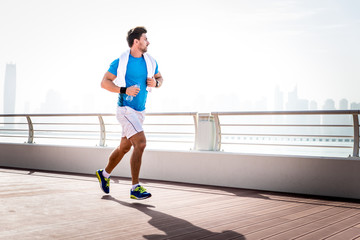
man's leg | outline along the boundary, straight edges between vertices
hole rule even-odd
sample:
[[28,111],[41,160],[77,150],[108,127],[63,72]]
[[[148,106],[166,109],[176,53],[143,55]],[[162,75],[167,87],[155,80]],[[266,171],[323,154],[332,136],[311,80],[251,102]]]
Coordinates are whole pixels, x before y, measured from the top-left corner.
[[114,149],[109,158],[108,164],[104,171],[103,169],[96,170],[96,175],[99,181],[101,189],[106,193],[108,194],[110,191],[110,174],[113,170],[118,164],[126,153],[130,150],[131,146],[131,142],[125,137],[124,136],[121,140],[120,145],[115,149]]
[[139,183],[139,176],[143,153],[146,146],[146,140],[144,132],[139,132],[131,137],[130,140],[134,148],[133,153],[130,160],[131,167],[132,181],[133,186],[130,192],[130,198],[139,200],[144,199],[151,197],[151,194],[147,192],[145,188],[142,187]]
[[119,163],[126,153],[130,150],[132,145],[130,141],[125,137],[124,136],[121,140],[120,145],[116,148],[114,149],[109,158],[108,164],[107,165],[105,169],[106,172],[110,174]]
[[130,141],[133,147],[133,151],[132,155],[130,159],[132,181],[132,185],[139,184],[139,176],[143,153],[146,146],[146,138],[144,133],[143,131],[133,135],[130,139]]

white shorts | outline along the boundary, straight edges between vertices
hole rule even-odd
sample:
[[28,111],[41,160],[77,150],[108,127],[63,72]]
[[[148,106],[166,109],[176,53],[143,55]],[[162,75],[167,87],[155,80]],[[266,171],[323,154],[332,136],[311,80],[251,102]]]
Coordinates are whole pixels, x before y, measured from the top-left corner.
[[143,130],[142,126],[145,118],[145,111],[137,111],[127,106],[121,107],[117,106],[117,112],[116,116],[118,121],[122,126],[122,137],[127,137],[128,139],[134,135],[138,133],[143,131]]

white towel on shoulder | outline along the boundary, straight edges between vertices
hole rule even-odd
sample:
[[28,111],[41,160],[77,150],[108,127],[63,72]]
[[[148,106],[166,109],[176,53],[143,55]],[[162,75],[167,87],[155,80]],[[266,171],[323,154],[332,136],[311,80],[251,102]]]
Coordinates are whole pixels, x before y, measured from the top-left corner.
[[[120,87],[126,87],[126,82],[125,78],[130,51],[130,49],[129,49],[123,53],[119,58],[119,63],[117,73],[117,77],[114,81],[115,84]],[[142,54],[146,63],[147,71],[147,77],[150,78],[154,77],[156,68],[156,62],[154,58],[147,53]],[[151,93],[151,87],[147,87],[146,90]]]

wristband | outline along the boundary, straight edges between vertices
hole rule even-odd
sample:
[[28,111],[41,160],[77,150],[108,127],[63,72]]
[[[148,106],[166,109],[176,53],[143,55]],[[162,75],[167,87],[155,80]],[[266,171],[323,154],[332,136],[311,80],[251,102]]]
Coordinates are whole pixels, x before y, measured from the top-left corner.
[[120,87],[120,93],[125,94],[126,93],[126,89],[128,88],[125,87]]
[[159,81],[156,79],[155,78],[156,82],[156,87],[155,85],[156,89],[159,85]]

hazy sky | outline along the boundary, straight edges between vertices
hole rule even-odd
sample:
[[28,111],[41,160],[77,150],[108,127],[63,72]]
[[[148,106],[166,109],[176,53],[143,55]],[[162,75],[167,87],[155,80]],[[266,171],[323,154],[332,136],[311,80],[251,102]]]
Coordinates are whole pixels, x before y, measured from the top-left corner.
[[59,99],[65,112],[83,111],[88,112],[113,112],[117,96],[100,88],[100,82],[110,63],[128,48],[124,37],[130,28],[141,25],[148,29],[149,53],[156,58],[165,81],[162,88],[154,90],[148,99],[147,111],[197,111],[242,110],[240,102],[257,101],[267,97],[270,107],[276,85],[284,92],[291,91],[297,85],[299,97],[318,101],[320,106],[328,97],[338,101],[343,98],[360,103],[360,0],[202,0],[180,0],[176,1],[162,0],[133,1],[111,0],[0,0],[0,95],[2,100],[5,64],[12,62],[17,64],[17,113],[26,111],[39,112],[41,104],[53,97]]

